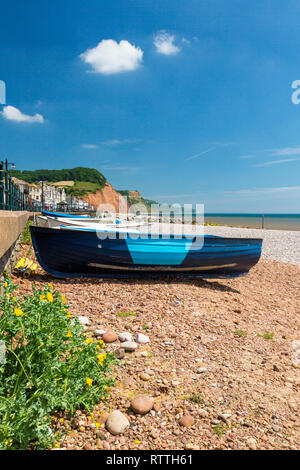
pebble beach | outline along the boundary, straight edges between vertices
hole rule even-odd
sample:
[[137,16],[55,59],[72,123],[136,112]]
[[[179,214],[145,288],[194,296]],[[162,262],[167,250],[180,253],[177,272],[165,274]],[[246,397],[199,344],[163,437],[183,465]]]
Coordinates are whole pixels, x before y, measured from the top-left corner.
[[[300,233],[271,230],[243,229],[205,226],[205,233],[234,237],[246,236],[263,238],[263,257],[247,276],[235,279],[189,280],[170,278],[162,280],[72,280],[54,279],[39,267],[34,278],[27,280],[13,277],[22,294],[31,292],[33,283],[39,286],[49,282],[65,296],[72,315],[80,317],[88,336],[105,341],[108,350],[114,351],[120,362],[114,369],[116,384],[111,390],[109,400],[100,401],[94,413],[97,427],[87,412],[78,411],[69,431],[59,442],[61,449],[99,449],[103,450],[154,449],[198,450],[207,449],[298,449],[300,444],[299,427],[299,389],[300,341],[299,324],[300,274]],[[70,425],[70,416],[62,414],[53,418],[53,428],[63,435]],[[26,255],[27,245],[21,248]]]

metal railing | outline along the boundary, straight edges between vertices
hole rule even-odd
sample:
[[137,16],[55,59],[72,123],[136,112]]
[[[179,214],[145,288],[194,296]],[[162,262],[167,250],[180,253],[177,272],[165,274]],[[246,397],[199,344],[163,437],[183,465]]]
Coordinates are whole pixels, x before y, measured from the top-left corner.
[[33,210],[30,204],[30,202],[26,194],[20,190],[19,186],[14,182],[8,171],[8,165],[7,161],[0,161],[0,210],[24,211],[29,211]]

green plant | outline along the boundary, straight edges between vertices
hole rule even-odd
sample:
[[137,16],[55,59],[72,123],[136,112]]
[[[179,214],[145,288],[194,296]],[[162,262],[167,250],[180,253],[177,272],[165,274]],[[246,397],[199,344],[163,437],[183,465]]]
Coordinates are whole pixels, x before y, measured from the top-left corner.
[[245,337],[247,336],[247,332],[244,331],[240,329],[236,329],[238,330],[235,330],[234,334],[240,337]]
[[0,298],[0,341],[5,347],[5,361],[0,362],[0,449],[44,449],[54,446],[56,438],[51,428],[51,417],[55,412],[60,410],[68,412],[72,418],[76,409],[85,408],[91,413],[96,403],[107,395],[107,388],[112,385],[113,381],[109,374],[111,364],[117,361],[111,353],[105,351],[104,343],[87,338],[82,327],[77,318],[73,319],[63,296],[49,284],[43,289],[37,289],[34,285],[32,295],[25,295],[22,299],[14,295],[15,287],[8,277],[3,286],[4,293]]
[[30,220],[28,220],[26,224],[25,228],[21,235],[21,240],[20,238],[21,243],[23,243],[27,245],[29,245],[32,243],[30,229],[31,224],[32,226],[32,221]]
[[271,333],[267,332],[263,334],[259,334],[256,336],[261,337],[267,340],[273,339],[274,335],[274,333]]
[[149,326],[145,324],[141,327],[145,330],[148,330],[149,328]]
[[213,427],[213,429],[216,434],[219,438],[226,433],[227,428],[221,423]]
[[127,311],[125,312],[119,312],[116,314],[120,317],[127,317],[131,316],[136,317],[136,313],[132,311]]
[[203,402],[203,400],[200,394],[196,393],[189,396],[189,400],[193,402],[198,404],[202,404]]

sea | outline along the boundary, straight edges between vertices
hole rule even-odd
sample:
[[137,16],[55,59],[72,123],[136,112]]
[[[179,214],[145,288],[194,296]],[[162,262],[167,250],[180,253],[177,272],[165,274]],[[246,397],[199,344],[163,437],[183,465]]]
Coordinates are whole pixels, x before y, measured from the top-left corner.
[[205,223],[211,224],[226,225],[235,227],[254,228],[258,228],[282,230],[300,231],[300,214],[274,214],[268,213],[264,214],[260,213],[205,213],[204,218]]

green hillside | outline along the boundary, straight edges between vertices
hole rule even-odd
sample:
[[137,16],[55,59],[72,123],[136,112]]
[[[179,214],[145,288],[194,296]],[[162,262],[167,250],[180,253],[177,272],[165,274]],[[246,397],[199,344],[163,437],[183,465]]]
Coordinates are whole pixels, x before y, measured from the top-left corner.
[[122,190],[118,190],[118,191],[122,196],[126,197],[129,204],[130,205],[137,204],[141,204],[145,205],[148,210],[150,209],[152,204],[157,204],[157,202],[152,200],[146,199],[141,196],[137,190],[136,191]]
[[97,186],[97,189],[102,189],[106,183],[106,179],[102,173],[95,169],[82,167],[76,167],[72,169],[52,170],[36,170],[32,171],[26,170],[22,171],[16,170],[10,170],[10,175],[12,176],[30,183],[37,183],[41,181],[55,182],[64,181],[70,181],[72,180],[76,182],[93,183]]

